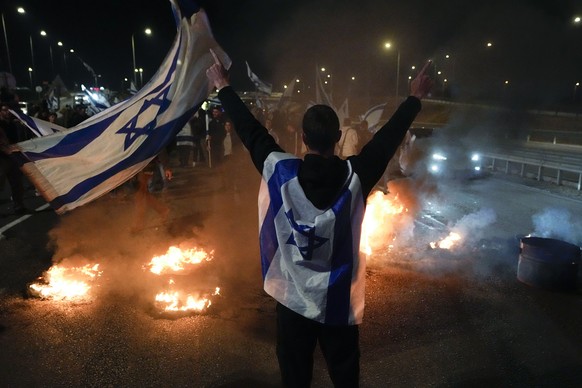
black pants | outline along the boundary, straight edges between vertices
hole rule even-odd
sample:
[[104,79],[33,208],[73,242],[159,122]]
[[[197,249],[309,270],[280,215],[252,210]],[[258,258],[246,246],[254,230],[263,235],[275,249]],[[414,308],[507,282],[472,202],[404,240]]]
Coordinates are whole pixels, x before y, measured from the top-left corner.
[[330,377],[335,387],[359,387],[359,335],[358,326],[334,326],[322,324],[306,318],[277,303],[277,354],[284,387],[310,387],[313,368],[313,354],[318,341],[327,365]]
[[16,162],[11,159],[8,155],[2,154],[0,152],[0,169],[5,172],[8,181],[10,186],[12,199],[15,208],[20,208],[24,207],[24,185],[23,181],[24,177]]

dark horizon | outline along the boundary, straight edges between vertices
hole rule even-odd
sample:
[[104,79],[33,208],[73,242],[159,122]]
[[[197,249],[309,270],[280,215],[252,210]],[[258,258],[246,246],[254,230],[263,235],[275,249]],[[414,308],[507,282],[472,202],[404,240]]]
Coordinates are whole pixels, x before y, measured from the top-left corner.
[[[405,3],[391,1],[363,0],[359,2],[343,0],[300,1],[272,0],[245,1],[226,0],[222,1],[198,1],[207,13],[216,39],[233,59],[232,79],[235,88],[251,91],[252,85],[246,75],[246,60],[261,79],[272,84],[274,91],[283,91],[283,85],[298,77],[304,81],[303,85],[313,85],[316,69],[323,66],[332,75],[334,95],[341,99],[349,94],[394,95],[398,73],[399,95],[405,94],[408,76],[413,76],[412,64],[418,67],[429,58],[435,62],[436,93],[455,100],[491,100],[542,106],[581,104],[582,94],[574,84],[582,81],[581,24],[573,21],[579,10],[573,0],[554,2],[538,0],[522,0],[509,3],[498,0],[479,4],[450,0],[432,4],[416,0]],[[175,29],[170,3],[166,0],[153,1],[146,6],[136,0],[103,1],[93,8],[80,7],[76,1],[66,0],[55,3],[22,0],[10,7],[2,6],[10,52],[10,60],[17,85],[29,87],[32,74],[33,86],[52,81],[58,73],[69,88],[94,84],[94,78],[82,62],[93,68],[100,84],[114,91],[124,87],[123,79],[132,77],[132,33],[135,45],[136,66],[144,69],[143,84],[154,74],[173,42]],[[0,71],[9,71],[4,41],[0,63]],[[31,75],[27,70],[31,65],[30,37],[33,41],[35,68]],[[142,30],[147,26],[153,30],[152,36],[146,37]],[[16,14],[16,6],[25,7],[26,15]],[[389,40],[393,47],[387,51],[382,45]],[[49,34],[42,38],[38,33],[42,28]],[[55,44],[59,40],[64,42],[63,49]],[[76,54],[65,51],[72,47]]]

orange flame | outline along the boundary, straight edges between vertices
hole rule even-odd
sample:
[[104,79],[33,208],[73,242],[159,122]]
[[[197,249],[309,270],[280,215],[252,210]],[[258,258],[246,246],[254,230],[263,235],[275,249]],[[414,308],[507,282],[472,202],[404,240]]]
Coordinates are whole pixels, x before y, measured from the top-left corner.
[[445,249],[449,250],[455,246],[456,246],[459,241],[461,241],[462,237],[459,233],[453,232],[452,232],[446,237],[438,242],[431,242],[430,244],[431,248],[436,249],[437,247],[441,249]]
[[158,275],[170,273],[178,273],[184,271],[192,265],[199,264],[204,261],[208,261],[212,260],[213,250],[209,253],[199,248],[185,249],[181,249],[175,246],[171,246],[168,250],[166,254],[153,257],[147,266],[151,272]]
[[[210,295],[194,295],[178,291],[159,292],[155,297],[156,303],[161,310],[168,312],[200,312],[205,310],[210,307],[212,303],[209,297],[213,296],[220,295],[220,288],[216,287],[214,292]],[[170,284],[174,283],[171,279]]]
[[[183,249],[172,245],[168,250],[166,254],[153,257],[149,264],[143,267],[149,268],[149,271],[157,275],[176,274],[184,275],[201,263],[212,260],[213,252],[207,252],[200,248]],[[220,295],[220,288],[216,287],[214,293],[203,293],[205,292],[193,293],[176,289],[176,282],[171,278],[168,283],[168,288],[155,296],[155,302],[156,308],[166,312],[201,312],[209,308],[212,304],[211,299],[212,296]]]
[[389,242],[394,240],[394,226],[393,217],[409,211],[399,199],[397,194],[393,197],[385,194],[380,191],[376,191],[368,197],[366,210],[362,226],[360,247],[360,251],[370,256],[378,248],[387,246]]
[[88,264],[81,267],[65,267],[57,265],[52,266],[44,275],[44,282],[31,284],[29,287],[43,298],[65,300],[81,300],[87,297],[91,288],[89,283],[102,274],[102,271],[99,271],[99,264]]

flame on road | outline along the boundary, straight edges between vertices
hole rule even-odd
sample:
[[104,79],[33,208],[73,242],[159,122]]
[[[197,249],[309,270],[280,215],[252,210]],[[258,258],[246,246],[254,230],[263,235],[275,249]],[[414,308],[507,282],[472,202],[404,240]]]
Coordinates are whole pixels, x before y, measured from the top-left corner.
[[368,255],[372,254],[374,250],[388,246],[389,243],[394,240],[394,217],[407,212],[408,210],[405,205],[401,202],[397,194],[394,196],[386,195],[380,191],[376,191],[368,197],[366,210],[362,226],[361,240],[360,245],[360,251]]
[[[168,283],[164,290],[155,295],[155,307],[165,312],[203,312],[211,306],[211,298],[219,294],[220,288],[216,287],[213,293],[211,292],[197,291],[191,292],[192,284],[195,280],[186,278],[180,280],[185,285],[181,285],[173,279],[169,279]],[[187,275],[199,265],[205,261],[211,261],[213,257],[213,251],[208,252],[200,248],[183,248],[175,246],[171,246],[164,255],[154,256],[145,267],[152,273],[159,276],[172,275]]]
[[30,285],[30,289],[43,298],[59,300],[81,300],[87,298],[91,287],[90,283],[103,272],[99,270],[99,264],[88,264],[81,267],[66,267],[59,265],[54,265],[40,278],[41,282],[35,283]]
[[209,253],[199,248],[183,249],[172,245],[168,250],[166,254],[153,257],[147,266],[152,273],[159,275],[171,273],[178,273],[186,271],[192,268],[192,265],[200,264],[204,261],[212,261],[213,251]]
[[462,239],[462,237],[459,233],[453,232],[451,232],[448,236],[438,242],[431,242],[430,244],[431,248],[436,249],[436,248],[445,249],[449,250],[456,246]]
[[[220,295],[220,288],[216,286],[214,293],[209,295],[199,294],[196,295],[180,291],[171,290],[158,293],[155,297],[156,306],[160,309],[166,312],[201,312],[212,306],[211,297],[213,296]],[[170,288],[174,284],[173,280],[170,280]]]

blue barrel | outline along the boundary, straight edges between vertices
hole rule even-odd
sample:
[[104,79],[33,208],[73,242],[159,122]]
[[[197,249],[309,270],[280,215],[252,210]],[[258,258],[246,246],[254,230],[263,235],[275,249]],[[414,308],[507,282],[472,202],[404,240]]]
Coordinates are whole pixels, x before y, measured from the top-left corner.
[[518,280],[531,286],[550,290],[565,291],[571,291],[576,289],[581,256],[581,251],[579,246],[555,239],[536,237],[525,237],[520,239],[520,251],[517,275]]

